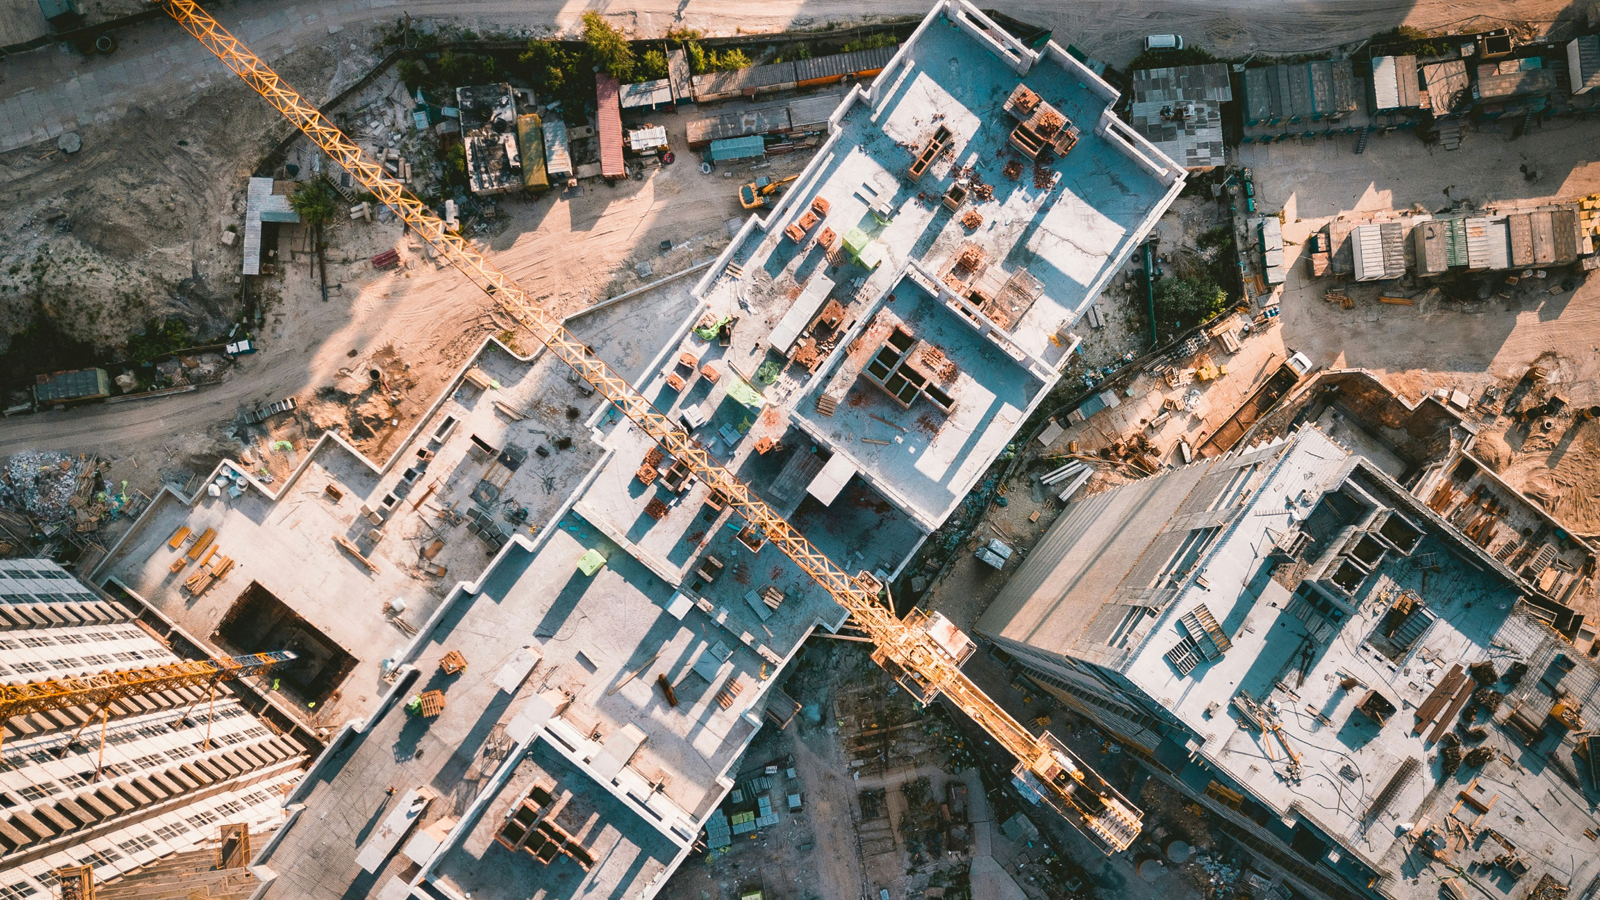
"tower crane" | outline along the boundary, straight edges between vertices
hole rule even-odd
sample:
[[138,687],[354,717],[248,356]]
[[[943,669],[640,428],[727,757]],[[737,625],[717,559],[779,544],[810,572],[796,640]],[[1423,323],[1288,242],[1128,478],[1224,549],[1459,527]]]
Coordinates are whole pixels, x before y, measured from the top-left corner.
[[126,697],[196,686],[212,689],[221,682],[265,673],[275,666],[297,658],[292,652],[281,651],[210,660],[189,660],[80,676],[71,676],[13,685],[0,685],[0,743],[4,737],[4,725],[12,717],[83,705],[96,705],[94,713],[87,717],[69,741],[69,746],[90,722],[97,718],[105,722],[108,706]]
[[1056,810],[1108,854],[1126,849],[1140,832],[1142,813],[1049,733],[1035,736],[989,698],[961,671],[958,661],[930,632],[926,615],[902,620],[878,600],[877,581],[868,573],[852,576],[837,566],[643,394],[564,328],[560,321],[460,237],[449,232],[436,215],[193,0],[152,0],[307,136],[324,153],[397,214],[399,218],[587,382],[631,422],[715,490],[750,527],[775,545],[844,607],[876,647],[871,657],[924,704],[943,694],[1019,760],[1013,775],[1030,794]]

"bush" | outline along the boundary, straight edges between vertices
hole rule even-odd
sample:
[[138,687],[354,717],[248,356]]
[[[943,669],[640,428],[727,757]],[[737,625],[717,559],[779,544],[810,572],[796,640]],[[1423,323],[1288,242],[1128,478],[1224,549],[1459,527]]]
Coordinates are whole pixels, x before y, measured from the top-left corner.
[[583,39],[594,62],[620,82],[626,83],[633,80],[636,62],[631,46],[625,37],[605,20],[600,13],[590,10],[582,15],[584,30]]
[[845,43],[841,48],[841,52],[847,53],[892,46],[898,43],[897,38],[891,33],[878,33],[858,40]]
[[699,75],[708,71],[708,62],[707,55],[699,43],[695,42],[688,42],[684,47],[693,74]]
[[735,71],[750,67],[753,63],[741,49],[731,49],[721,53],[711,52],[708,61],[711,71]]
[[403,58],[397,64],[397,74],[399,78],[409,89],[414,90],[422,84],[428,73],[426,66],[419,61],[409,58]]
[[1217,57],[1208,51],[1198,47],[1186,47],[1182,50],[1170,51],[1145,51],[1138,55],[1128,66],[1128,71],[1195,65],[1201,65],[1218,61]]
[[437,73],[445,83],[458,86],[463,85],[489,83],[501,80],[503,76],[498,62],[492,57],[470,53],[457,53],[447,50],[441,53],[437,61]]
[[1155,315],[1158,333],[1173,334],[1192,328],[1221,312],[1227,307],[1227,292],[1209,278],[1184,278],[1164,277],[1154,283],[1154,297]]
[[648,50],[641,55],[636,74],[642,80],[657,80],[666,78],[668,74],[667,58],[664,52],[657,50]]
[[129,338],[127,349],[129,357],[140,364],[148,364],[169,353],[190,346],[192,341],[188,325],[179,318],[152,319],[147,323],[144,333]]

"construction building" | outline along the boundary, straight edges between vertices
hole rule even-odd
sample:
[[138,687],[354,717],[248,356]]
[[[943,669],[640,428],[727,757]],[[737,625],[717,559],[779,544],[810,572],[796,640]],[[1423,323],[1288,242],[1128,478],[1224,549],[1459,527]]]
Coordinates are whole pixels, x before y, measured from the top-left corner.
[[[367,460],[334,432],[289,453],[290,475],[267,482],[254,458],[225,463],[194,493],[163,492],[96,571],[108,590],[145,603],[222,653],[294,649],[305,661],[286,671],[281,691],[328,747],[288,801],[292,816],[255,860],[267,897],[528,897],[651,897],[688,855],[733,786],[739,759],[765,719],[772,688],[814,628],[842,629],[851,611],[687,458],[680,458],[550,353],[530,362],[489,341],[384,460]],[[857,83],[821,125],[829,138],[777,207],[747,225],[692,290],[693,308],[628,375],[652,407],[669,417],[860,586],[886,583],[954,509],[1057,380],[1077,341],[1070,328],[1184,187],[1185,171],[1110,112],[1116,92],[1055,44],[1030,50],[964,1],[939,2],[869,88]],[[172,536],[183,529],[206,534],[231,561],[227,571],[175,579]],[[1138,819],[1108,832],[1035,780],[1036,795],[1113,850],[1132,841]],[[937,615],[906,622],[958,667],[972,643]],[[616,84],[600,76],[602,153],[622,149]],[[1107,810],[1127,807],[1108,785],[1079,770]],[[1023,731],[1056,760],[1069,751]]]
[[1227,65],[1205,65],[1139,70],[1132,73],[1132,99],[1129,111],[1129,121],[1133,128],[1168,156],[1180,162],[1192,171],[1204,171],[1225,164],[1222,122],[1222,104],[1233,100]]
[[[202,686],[124,694],[113,701],[16,711],[17,698],[8,695],[0,762],[0,895],[13,900],[56,897],[56,869],[89,865],[103,897],[140,895],[140,878],[176,862],[217,857],[221,850],[261,841],[283,823],[282,799],[302,774],[306,748],[251,712],[224,683],[211,692]],[[20,559],[0,561],[0,677],[11,687],[162,666],[180,661],[169,645],[122,606],[89,589],[51,561]],[[247,882],[248,851],[230,856],[225,867],[189,862],[197,870],[227,868]],[[209,878],[196,871],[191,887],[202,888]]]
[[[1599,789],[1585,722],[1600,701],[1600,668],[1551,627],[1571,618],[1548,591],[1558,540],[1548,531],[1482,536],[1479,519],[1499,517],[1480,489],[1466,505],[1435,469],[1407,473],[1382,456],[1369,459],[1307,426],[1291,436],[1129,484],[1078,502],[1060,517],[977,626],[1040,686],[1125,741],[1161,779],[1219,814],[1223,832],[1256,852],[1257,862],[1309,896],[1409,898],[1476,895],[1554,896],[1591,887],[1600,871],[1591,799]],[[1394,479],[1403,473],[1430,499],[1426,504]]]

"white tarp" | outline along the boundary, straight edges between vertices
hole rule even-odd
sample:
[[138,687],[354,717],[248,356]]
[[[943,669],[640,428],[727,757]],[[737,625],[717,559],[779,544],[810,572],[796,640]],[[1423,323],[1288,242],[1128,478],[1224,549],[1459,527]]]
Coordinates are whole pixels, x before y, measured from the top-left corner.
[[813,478],[807,488],[808,493],[825,505],[830,505],[857,470],[843,453],[836,453],[824,466],[822,470]]

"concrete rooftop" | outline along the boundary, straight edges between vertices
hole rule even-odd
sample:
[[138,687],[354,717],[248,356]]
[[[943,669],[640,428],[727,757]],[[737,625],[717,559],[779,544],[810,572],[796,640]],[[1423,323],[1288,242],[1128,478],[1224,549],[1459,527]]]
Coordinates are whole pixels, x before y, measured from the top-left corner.
[[[1491,723],[1486,743],[1503,757],[1444,776],[1431,726],[1414,733],[1415,713],[1454,665],[1492,660],[1501,673],[1517,658],[1532,665],[1564,642],[1518,602],[1526,590],[1369,465],[1315,431],[1307,430],[1261,472],[1243,513],[1198,561],[1194,577],[1143,633],[1132,636],[1137,648],[1120,669],[1130,681],[1199,736],[1199,754],[1276,814],[1308,820],[1337,843],[1327,861],[1362,884],[1369,878],[1352,861],[1385,875],[1378,888],[1389,897],[1436,898],[1438,878],[1454,874],[1408,841],[1405,823],[1442,823],[1452,813],[1469,826],[1479,819],[1456,798],[1475,778],[1500,800],[1482,821],[1521,847],[1534,868],[1521,883],[1532,884],[1546,871],[1577,888],[1600,870],[1600,863],[1583,831],[1594,826],[1591,798],[1557,774],[1555,756],[1571,754],[1558,736],[1547,733],[1531,747]],[[1307,581],[1291,592],[1269,551],[1281,535],[1297,527],[1314,538],[1307,558],[1347,540],[1346,520],[1319,498],[1330,490],[1338,497],[1373,497],[1421,526],[1425,533],[1408,555],[1388,551],[1346,602],[1331,602]],[[1223,655],[1181,675],[1165,655],[1184,638],[1177,619],[1204,606],[1233,644]],[[1229,703],[1240,694],[1275,704],[1289,743],[1301,757],[1302,775],[1291,779],[1280,744],[1245,726]],[[1419,597],[1431,621],[1407,647],[1388,642],[1379,627],[1394,603],[1406,593]],[[1521,703],[1536,722],[1545,722],[1555,684],[1539,689],[1540,668],[1510,693],[1532,693]],[[1576,666],[1564,687],[1586,703],[1600,690],[1594,664],[1569,652]],[[1374,689],[1397,709],[1381,726],[1356,707]],[[1486,872],[1474,876],[1494,896],[1511,896],[1510,884]],[[1494,858],[1499,845],[1481,838],[1458,856]],[[1420,764],[1416,774],[1399,773],[1406,759]],[[1514,704],[1506,702],[1498,717],[1502,722]]]

